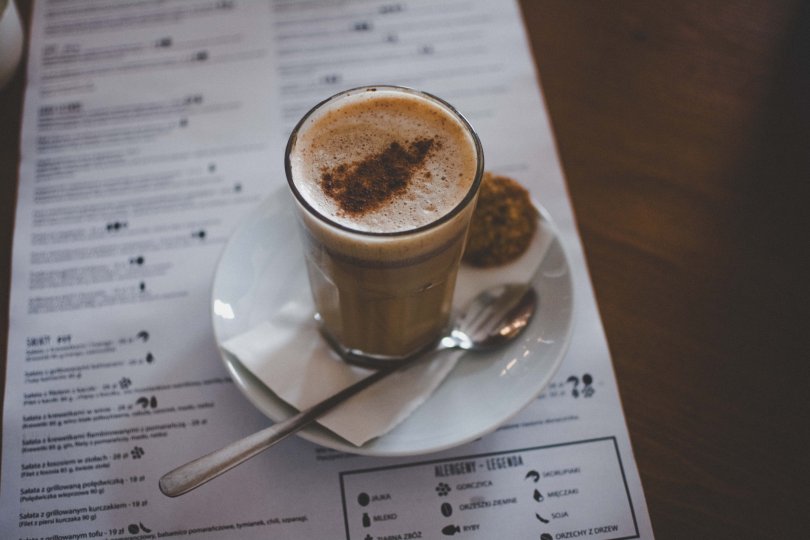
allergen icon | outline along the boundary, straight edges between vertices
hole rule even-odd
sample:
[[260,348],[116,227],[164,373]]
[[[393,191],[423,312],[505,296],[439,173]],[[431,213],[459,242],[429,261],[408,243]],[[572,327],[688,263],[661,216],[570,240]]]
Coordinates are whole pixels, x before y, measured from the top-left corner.
[[449,517],[453,514],[453,509],[451,504],[447,502],[446,502],[442,504],[440,508],[441,512],[444,517]]

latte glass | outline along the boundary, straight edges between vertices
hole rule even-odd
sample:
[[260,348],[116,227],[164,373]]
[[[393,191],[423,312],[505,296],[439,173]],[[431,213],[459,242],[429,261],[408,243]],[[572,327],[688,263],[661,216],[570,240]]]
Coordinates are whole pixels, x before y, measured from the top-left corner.
[[[311,289],[322,332],[333,347],[347,360],[366,365],[378,366],[408,358],[434,345],[448,326],[456,277],[483,173],[484,159],[480,141],[470,124],[448,103],[430,94],[400,87],[376,86],[359,88],[340,93],[318,104],[303,117],[291,134],[285,154],[285,166],[288,183],[295,199]],[[424,105],[443,123],[452,123],[459,134],[436,144],[438,158],[458,158],[457,194],[447,208],[433,217],[395,228],[384,220],[360,225],[342,217],[341,211],[330,211],[318,200],[321,180],[312,172],[327,168],[317,161],[318,148],[302,150],[303,140],[329,141],[331,130],[320,133],[321,120],[328,114],[352,114],[351,102],[385,99],[401,108],[406,116]],[[386,125],[354,124],[346,129],[375,131],[367,137],[374,141],[378,126],[397,137],[397,124]],[[430,206],[432,183],[438,191],[441,180],[421,171],[426,199]],[[402,135],[403,140],[413,140],[413,133]],[[352,133],[362,138],[364,133]]]

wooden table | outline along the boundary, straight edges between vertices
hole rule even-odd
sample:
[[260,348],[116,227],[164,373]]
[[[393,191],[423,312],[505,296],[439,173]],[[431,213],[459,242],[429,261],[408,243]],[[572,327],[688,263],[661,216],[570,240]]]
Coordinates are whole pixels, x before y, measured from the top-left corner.
[[[807,268],[800,255],[807,250],[807,185],[810,181],[810,4],[798,0],[594,2],[521,1],[611,350],[625,411],[657,539],[810,537],[808,454],[803,445],[808,433],[808,349]],[[23,81],[23,70],[0,95],[0,216],[3,352],[7,335],[7,293]]]

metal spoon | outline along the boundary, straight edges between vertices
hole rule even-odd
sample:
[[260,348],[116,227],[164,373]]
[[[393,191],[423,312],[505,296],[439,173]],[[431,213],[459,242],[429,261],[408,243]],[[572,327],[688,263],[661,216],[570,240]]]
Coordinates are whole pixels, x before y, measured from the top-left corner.
[[[170,497],[179,496],[201,485],[238,465],[301,429],[341,403],[366,388],[391,374],[422,359],[426,355],[419,355],[380,370],[313,406],[289,418],[181,466],[165,474],[159,481],[160,491]],[[456,321],[450,333],[437,344],[436,350],[455,348],[467,350],[485,350],[504,344],[518,335],[528,324],[537,307],[537,295],[530,286],[522,285],[503,285],[484,291],[474,298]]]

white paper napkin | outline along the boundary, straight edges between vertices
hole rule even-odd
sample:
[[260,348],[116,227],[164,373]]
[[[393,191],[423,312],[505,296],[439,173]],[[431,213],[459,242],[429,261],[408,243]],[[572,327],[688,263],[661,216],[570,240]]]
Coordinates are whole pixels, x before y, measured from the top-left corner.
[[[223,347],[238,358],[248,369],[279,397],[300,410],[317,403],[356,381],[369,375],[372,371],[346,364],[325,343],[318,331],[313,315],[311,302],[304,298],[286,303],[273,318],[224,342]],[[318,422],[354,445],[358,446],[392,429],[429,397],[455,365],[463,351],[443,351],[398,372],[375,384],[320,418]]]

